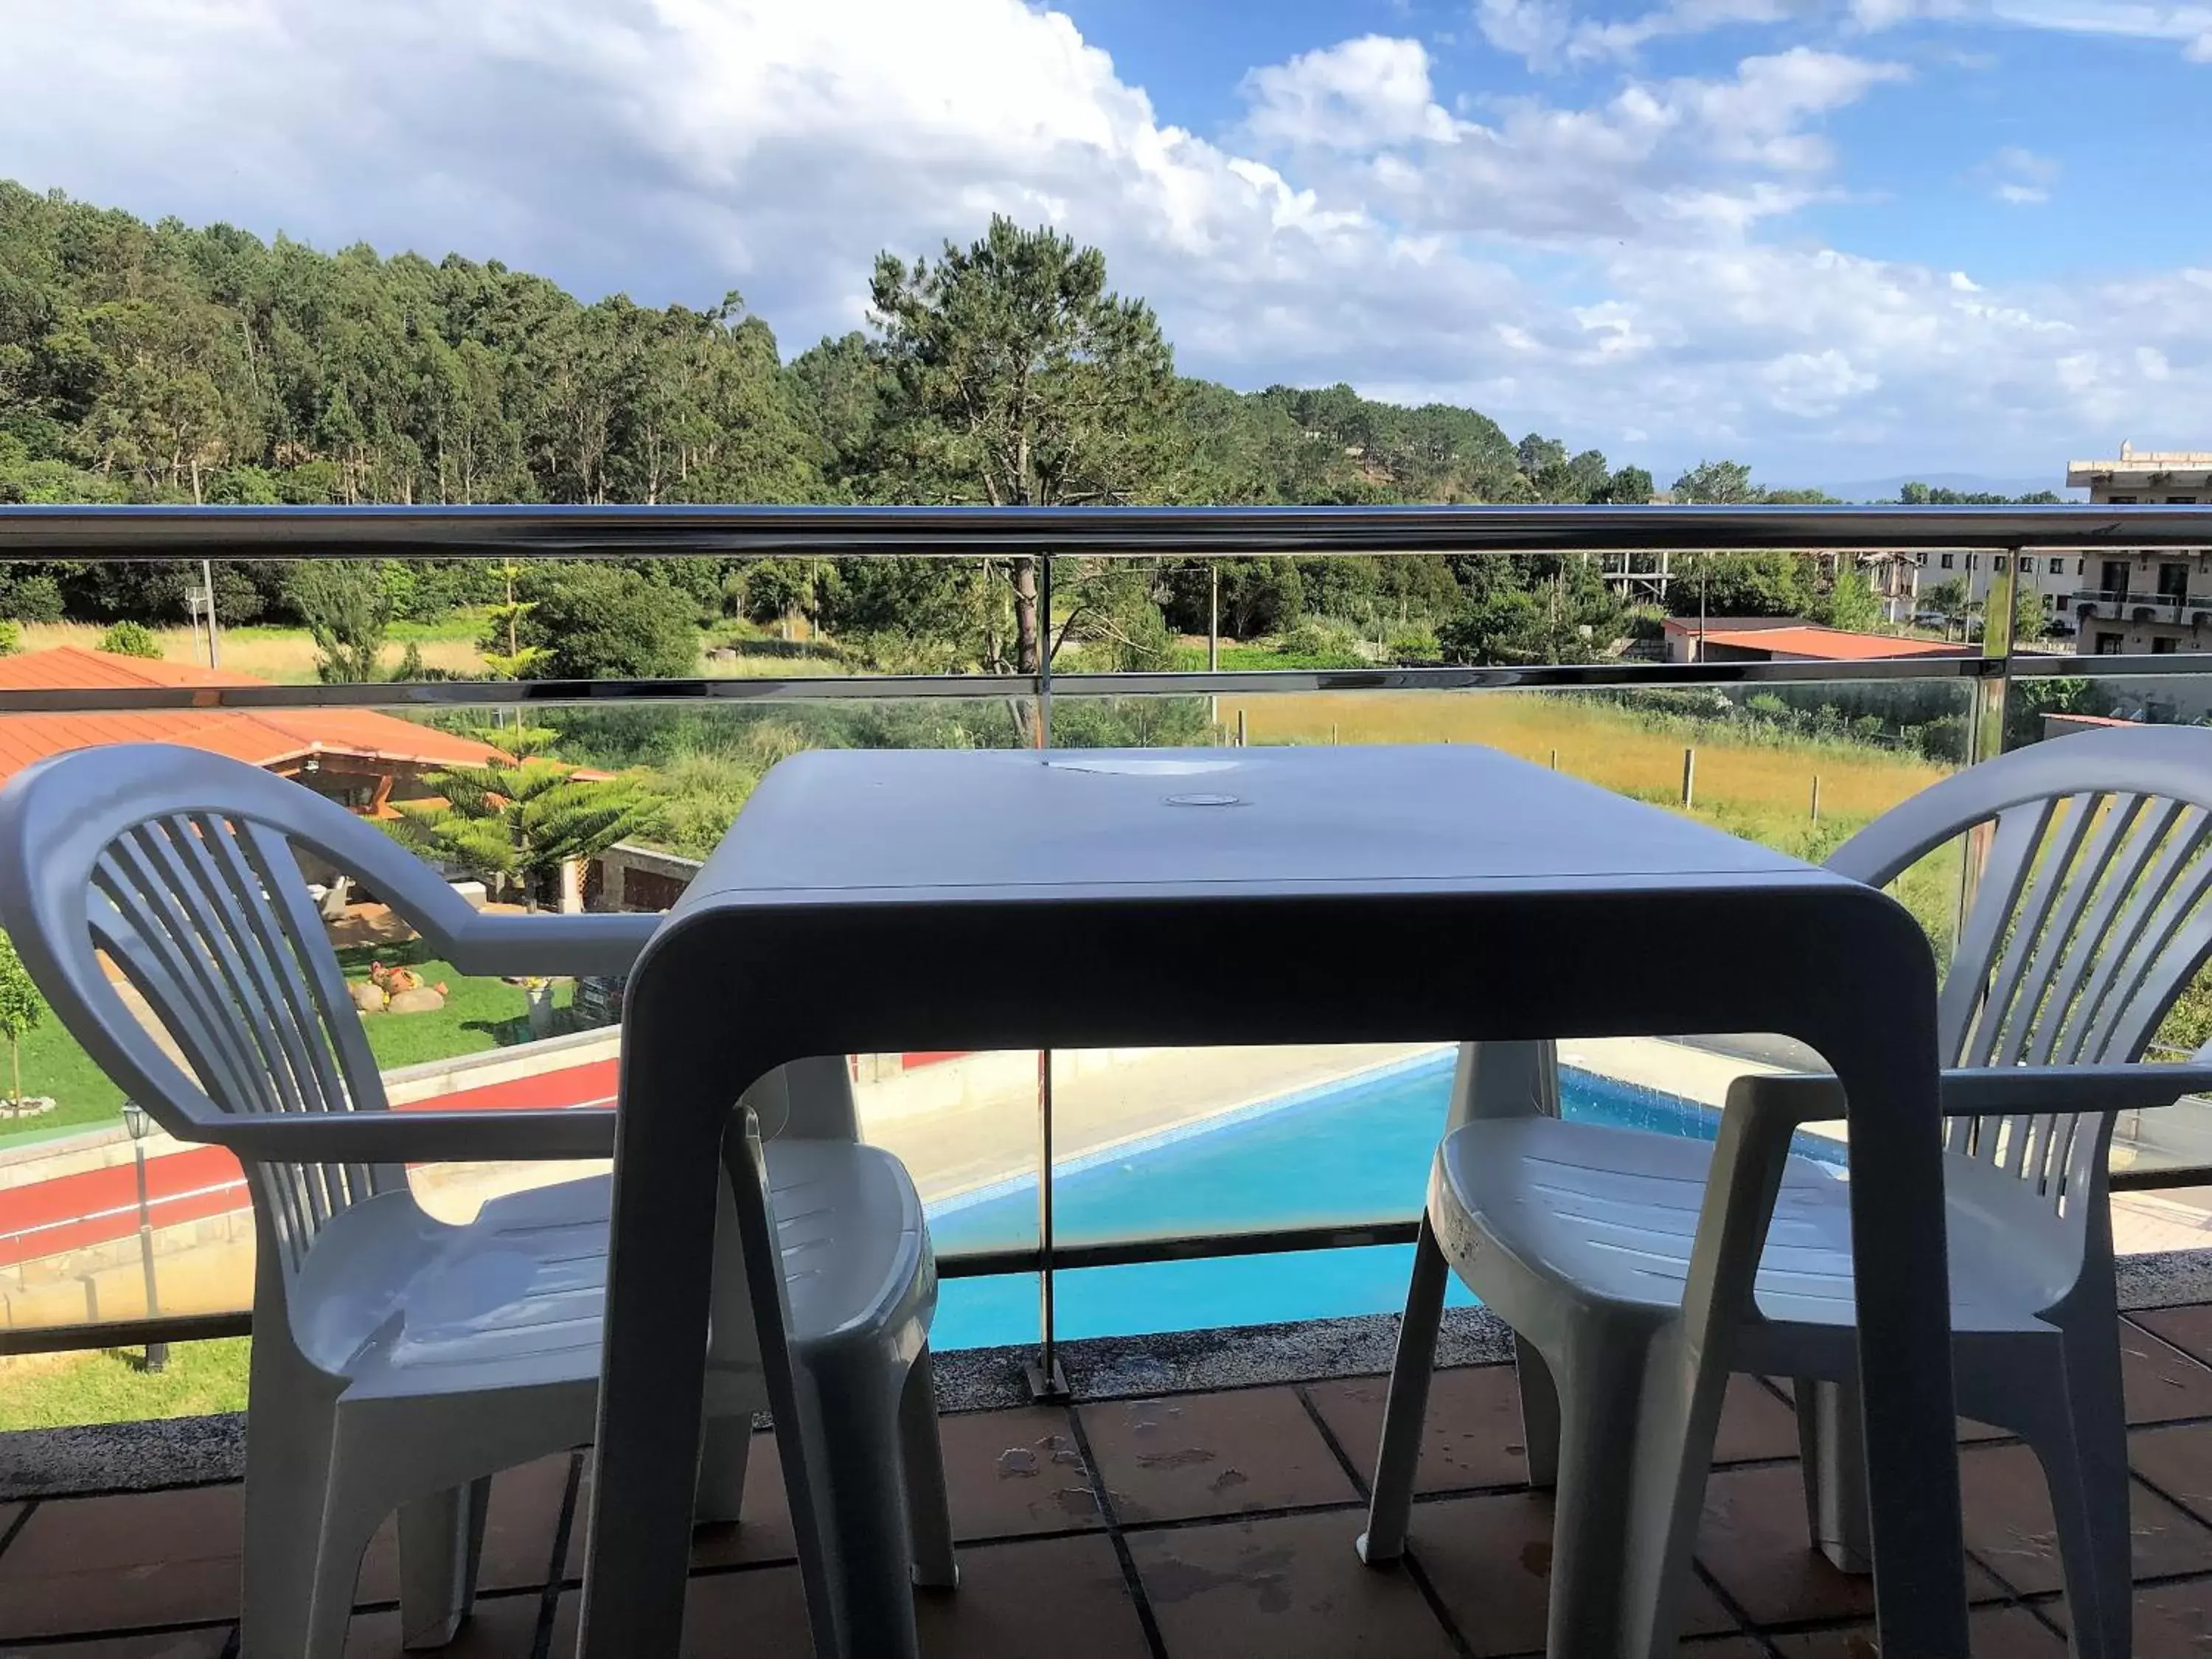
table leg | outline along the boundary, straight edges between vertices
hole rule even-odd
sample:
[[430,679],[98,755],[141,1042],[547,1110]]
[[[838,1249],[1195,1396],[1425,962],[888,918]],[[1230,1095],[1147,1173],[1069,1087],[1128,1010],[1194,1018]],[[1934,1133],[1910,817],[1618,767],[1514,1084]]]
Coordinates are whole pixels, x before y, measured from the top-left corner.
[[1911,1659],[1964,1659],[1967,1653],[1959,1466],[1952,1382],[1944,1206],[1936,1076],[1931,1067],[1916,1063],[1916,1044],[1885,1040],[1880,1028],[1844,1043],[1828,1034],[1822,1049],[1847,1092],[1852,1179],[1850,1188],[1859,1353],[1876,1607],[1884,1653]]
[[[680,1643],[700,1433],[722,1122],[718,1113],[625,1111],[618,1130],[594,1478],[580,1622],[580,1652],[587,1659],[673,1659]],[[652,1097],[653,1091],[626,1088],[625,1098]]]

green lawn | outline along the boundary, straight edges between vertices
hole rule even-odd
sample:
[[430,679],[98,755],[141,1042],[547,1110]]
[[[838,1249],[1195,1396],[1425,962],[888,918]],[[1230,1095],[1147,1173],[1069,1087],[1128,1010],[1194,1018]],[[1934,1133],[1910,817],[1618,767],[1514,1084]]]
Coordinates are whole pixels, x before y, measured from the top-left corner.
[[249,1340],[244,1338],[172,1345],[164,1371],[149,1374],[142,1349],[114,1349],[13,1362],[0,1370],[0,1431],[206,1414],[244,1409],[246,1397]]
[[[529,1040],[524,991],[497,979],[462,978],[449,963],[426,956],[424,945],[412,944],[343,951],[338,954],[349,980],[365,979],[371,959],[416,968],[428,984],[447,983],[449,1000],[436,1012],[366,1016],[363,1025],[379,1066],[385,1070],[477,1053]],[[21,1061],[25,1092],[54,1097],[56,1109],[34,1119],[0,1120],[0,1142],[76,1131],[117,1121],[124,1097],[52,1013],[22,1043]],[[564,986],[556,990],[556,1006],[565,1006],[574,993]]]

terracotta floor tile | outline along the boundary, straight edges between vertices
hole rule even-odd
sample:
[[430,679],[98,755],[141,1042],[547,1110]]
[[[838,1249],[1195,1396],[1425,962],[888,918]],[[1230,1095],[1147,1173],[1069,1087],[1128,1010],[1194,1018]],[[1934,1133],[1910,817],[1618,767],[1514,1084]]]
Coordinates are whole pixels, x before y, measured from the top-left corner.
[[1453,1647],[1409,1574],[1368,1569],[1355,1554],[1356,1515],[1334,1513],[1253,1520],[1132,1534],[1127,1542],[1170,1659],[1219,1659],[1223,1656],[1263,1655],[1278,1659],[1444,1659]]
[[1730,1377],[1715,1444],[1714,1460],[1719,1463],[1798,1456],[1799,1446],[1795,1412],[1750,1376],[1738,1375]]
[[[793,1560],[796,1547],[774,1434],[763,1431],[751,1436],[740,1522],[700,1527],[693,1534],[692,1563],[695,1568]],[[588,1452],[584,1456],[574,1513],[562,1570],[564,1581],[580,1578],[586,1553],[592,1488],[592,1458]]]
[[2212,1305],[2201,1304],[2166,1309],[2130,1312],[2124,1322],[2143,1327],[2209,1364],[2212,1364]]
[[[571,1456],[565,1453],[502,1472],[495,1477],[479,1574],[479,1589],[491,1591],[544,1585],[552,1568],[553,1546],[567,1487]],[[356,1592],[356,1605],[387,1603],[398,1595],[397,1517],[386,1521],[365,1555]]]
[[2137,1329],[2124,1320],[2120,1326],[2124,1391],[2128,1420],[2131,1425],[2159,1422],[2189,1417],[2212,1416],[2212,1368],[2186,1356],[2157,1337]]
[[[696,1575],[688,1586],[679,1659],[765,1659],[765,1656],[802,1656],[812,1653],[799,1572],[795,1565]],[[581,1593],[571,1590],[560,1597],[547,1651],[555,1659],[565,1659],[575,1650]]]
[[[443,1659],[532,1659],[542,1601],[537,1594],[479,1598],[472,1613],[451,1644],[434,1651]],[[348,1631],[343,1659],[402,1659],[400,1617],[397,1611],[356,1614]]]
[[[2058,1589],[2063,1585],[2057,1540],[2041,1466],[2025,1445],[1968,1449],[1961,1461],[1966,1536],[1970,1549],[2015,1589],[2029,1595]],[[2137,1576],[2159,1576],[2212,1568],[2212,1532],[2138,1483],[2131,1483],[2134,1568]]]
[[2132,1430],[2128,1438],[2130,1466],[2199,1519],[2212,1522],[2212,1425],[2181,1425]]
[[[1697,1551],[1698,1559],[1756,1624],[1765,1625],[1872,1616],[1872,1578],[1841,1573],[1808,1544],[1802,1480],[1796,1466],[1717,1471],[1710,1480]],[[1974,1601],[1999,1599],[2002,1590],[1970,1562],[1966,1567],[1969,1595]]]
[[137,1626],[216,1621],[236,1616],[244,1494],[233,1484],[165,1492],[44,1501],[37,1506],[0,1560],[0,1638],[127,1631]]
[[[1965,1442],[2008,1437],[2009,1431],[1961,1417],[1957,1424],[1960,1440]],[[1765,1380],[1771,1389],[1778,1392],[1784,1401],[1791,1403],[1794,1415],[1795,1385],[1793,1379],[1784,1377],[1769,1377]]]
[[1079,1535],[980,1547],[960,1551],[961,1583],[956,1592],[918,1592],[916,1606],[925,1659],[1148,1659],[1149,1649],[1112,1542],[1103,1535]]
[[2200,1659],[2212,1652],[2212,1582],[2198,1581],[2139,1589],[2135,1598],[2134,1659]]
[[[1517,1492],[1434,1500],[1415,1507],[1412,1553],[1474,1654],[1482,1656],[1540,1651],[1547,1628],[1553,1529],[1553,1502],[1547,1493]],[[1702,1580],[1693,1580],[1686,1593],[1680,1627],[1686,1636],[1734,1632],[1738,1626]]]
[[222,1626],[199,1630],[73,1642],[59,1646],[20,1647],[0,1644],[0,1659],[220,1659],[228,1646],[232,1627]]
[[[1970,1613],[1970,1643],[1975,1659],[2065,1659],[2067,1644],[2024,1608],[2015,1606],[1975,1608]],[[1870,1625],[1844,1629],[1776,1635],[1771,1638],[1784,1659],[1880,1659]]]
[[1285,1506],[1355,1500],[1357,1492],[1292,1389],[1279,1388],[1083,1405],[1078,1408],[1115,1514],[1124,1522],[1179,1519]]
[[[1510,1364],[1440,1370],[1431,1381],[1416,1486],[1420,1492],[1520,1484],[1528,1478],[1516,1372]],[[1312,1383],[1306,1391],[1324,1422],[1364,1479],[1371,1477],[1383,1419],[1388,1378],[1366,1377]]]
[[1095,1492],[1066,1407],[1030,1407],[1012,1410],[950,1415],[939,1420],[957,1538],[964,1539],[1067,1531],[1103,1524]]

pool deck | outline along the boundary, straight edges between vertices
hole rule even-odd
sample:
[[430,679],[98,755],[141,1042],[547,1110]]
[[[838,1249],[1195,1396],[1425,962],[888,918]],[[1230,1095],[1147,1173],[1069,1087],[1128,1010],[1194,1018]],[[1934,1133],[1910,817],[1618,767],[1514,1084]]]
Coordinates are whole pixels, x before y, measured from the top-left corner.
[[[1089,1051],[1056,1055],[1054,1089],[1055,1158],[1064,1161],[1390,1066],[1448,1054],[1447,1044],[1366,1045]],[[1034,1054],[979,1054],[885,1083],[862,1081],[855,1091],[865,1137],[902,1158],[927,1201],[937,1201],[1033,1174],[1036,1156],[1036,1069]],[[1667,1038],[1570,1039],[1560,1045],[1562,1064],[1718,1109],[1735,1077],[1781,1069],[1769,1063]],[[2116,1249],[2125,1255],[2212,1246],[2212,1191],[2118,1194],[2112,1201]],[[414,1176],[427,1208],[462,1219],[489,1196],[592,1172],[597,1164],[442,1165]],[[1843,1139],[1843,1124],[1808,1124],[1808,1132]]]

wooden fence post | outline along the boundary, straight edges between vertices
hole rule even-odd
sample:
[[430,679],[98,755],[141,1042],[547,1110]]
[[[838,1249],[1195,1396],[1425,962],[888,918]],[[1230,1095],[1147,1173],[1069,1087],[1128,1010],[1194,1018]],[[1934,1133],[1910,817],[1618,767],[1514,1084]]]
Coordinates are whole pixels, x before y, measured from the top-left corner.
[[1693,806],[1694,794],[1695,750],[1693,747],[1686,747],[1683,763],[1681,790],[1681,806],[1686,810]]

